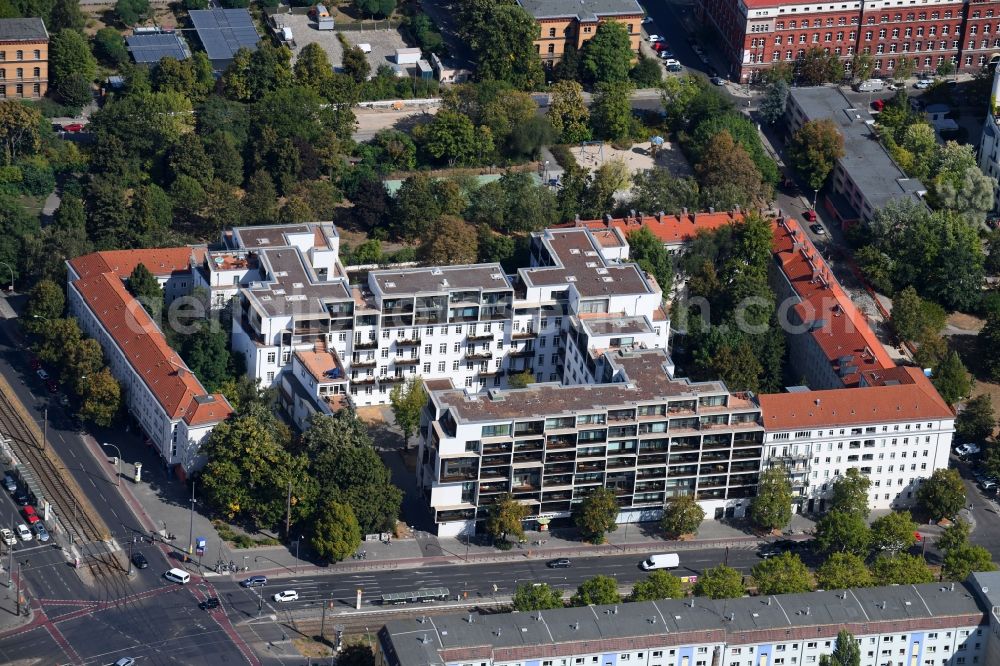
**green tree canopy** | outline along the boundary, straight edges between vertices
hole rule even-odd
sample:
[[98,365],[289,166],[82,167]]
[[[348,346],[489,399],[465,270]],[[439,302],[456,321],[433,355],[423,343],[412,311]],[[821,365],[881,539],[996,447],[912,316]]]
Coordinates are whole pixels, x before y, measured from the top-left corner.
[[480,15],[472,22],[465,23],[469,43],[476,55],[477,65],[476,71],[480,79],[506,82],[518,89],[528,91],[533,90],[545,80],[539,56],[534,45],[539,29],[535,19],[518,5],[498,2],[490,2],[484,4]]
[[816,571],[816,578],[818,587],[826,590],[869,587],[875,583],[863,557],[853,553],[837,552],[830,555]]
[[561,592],[544,583],[524,583],[518,585],[513,596],[513,609],[521,612],[536,610],[556,609],[565,607]]
[[813,189],[821,189],[836,165],[837,160],[844,155],[844,139],[832,119],[824,119],[806,121],[793,135],[788,145],[788,154],[793,166]]
[[967,521],[961,518],[956,518],[951,524],[945,528],[935,544],[942,551],[947,551],[967,544],[969,535],[971,531],[971,527]]
[[111,426],[121,407],[121,387],[108,368],[104,368],[94,375],[87,378],[81,396],[81,406],[79,412],[81,418],[103,428]]
[[514,500],[512,495],[507,494],[499,497],[494,503],[489,505],[486,526],[487,533],[500,542],[504,544],[509,536],[524,537],[523,521],[529,514],[529,507]]
[[478,235],[474,227],[458,217],[450,215],[443,215],[430,235],[418,248],[418,256],[429,265],[469,264],[474,263],[478,255]]
[[605,539],[605,534],[616,530],[619,508],[614,491],[606,488],[598,488],[591,492],[578,504],[574,507],[573,514],[574,523],[581,533],[583,538],[595,544],[603,543]]
[[693,592],[695,596],[704,596],[714,599],[739,598],[745,594],[742,576],[737,570],[721,564],[703,571],[694,587]]
[[672,498],[665,504],[663,517],[661,521],[661,527],[669,537],[676,538],[683,534],[692,534],[696,532],[704,519],[705,513],[692,494]]
[[356,551],[361,543],[361,531],[350,505],[334,501],[327,501],[317,512],[313,522],[310,540],[311,547],[320,557],[329,561],[337,562],[343,560]]
[[846,630],[842,629],[838,633],[833,653],[828,658],[825,654],[822,658],[827,659],[826,666],[861,666],[861,651],[860,646],[857,640],[851,633]]
[[596,83],[609,82],[619,82],[627,80],[634,55],[628,31],[624,23],[616,21],[601,21],[593,37],[584,43],[581,62],[582,70],[588,81]]
[[780,79],[768,85],[763,99],[760,104],[759,111],[762,118],[769,124],[774,125],[784,116],[789,90],[788,83]]
[[631,106],[632,83],[626,81],[606,81],[597,84],[591,107],[591,122],[595,136],[604,139],[613,140],[624,140],[630,136],[633,125]]
[[874,559],[871,570],[876,583],[880,585],[892,585],[897,584],[901,585],[926,583],[934,581],[934,575],[920,555],[899,554],[894,556],[881,556]]
[[909,511],[901,511],[899,512],[891,512],[876,519],[870,526],[871,534],[871,547],[874,551],[891,555],[895,555],[912,547],[916,542],[916,534],[917,525],[912,519]]
[[678,599],[684,596],[680,579],[666,571],[657,570],[650,573],[645,580],[641,580],[636,582],[628,599],[630,601],[653,601],[661,599]]
[[863,517],[854,513],[845,513],[841,511],[830,511],[819,520],[816,526],[815,546],[821,553],[831,554],[837,552],[844,552],[851,553],[861,556],[867,554],[871,543],[871,532]]
[[46,321],[56,319],[62,316],[65,305],[65,296],[62,288],[51,280],[45,279],[38,282],[31,290],[25,310],[25,318],[24,323],[29,329],[37,331],[46,326]]
[[3,150],[3,164],[10,165],[22,156],[29,155],[38,150],[41,145],[41,139],[40,126],[42,122],[42,114],[32,106],[23,103],[16,99],[5,99],[0,101],[0,144]]
[[618,591],[617,580],[610,576],[599,575],[586,580],[578,586],[577,591],[570,599],[571,605],[578,606],[612,604],[621,603],[621,597]]
[[849,468],[845,474],[838,477],[833,484],[832,495],[830,502],[830,510],[860,516],[867,519],[870,512],[868,495],[871,482],[869,478],[861,473],[857,468]]
[[628,234],[630,259],[637,262],[642,270],[654,277],[664,294],[670,294],[673,285],[674,267],[670,254],[665,248],[662,241],[651,232],[648,227],[643,226],[639,229]]
[[149,4],[148,0],[117,0],[114,10],[116,15],[125,26],[131,26],[137,23],[149,13]]
[[815,589],[812,575],[799,556],[789,552],[784,552],[778,556],[763,560],[753,567],[752,574],[757,586],[758,594],[769,595],[807,592]]
[[96,78],[96,61],[91,53],[88,43],[81,33],[70,29],[63,29],[52,36],[49,47],[49,77],[56,86],[77,74],[89,82]]
[[965,581],[971,573],[993,571],[998,567],[993,563],[991,553],[984,547],[966,543],[945,551],[942,570],[944,577],[956,581]]
[[950,404],[955,404],[969,395],[972,389],[972,380],[964,364],[956,351],[951,351],[941,362],[935,370],[931,380],[943,399]]
[[917,492],[917,500],[926,513],[936,520],[943,518],[952,518],[966,505],[966,496],[965,487],[957,470],[949,469],[938,469],[921,484]]
[[997,423],[996,415],[993,409],[989,394],[980,394],[966,402],[965,406],[957,416],[955,424],[957,437],[963,442],[970,442],[983,443],[992,435]]
[[422,379],[418,377],[412,377],[405,382],[394,387],[390,393],[390,402],[396,424],[403,432],[404,447],[420,425],[420,413],[427,403],[427,394],[424,388]]
[[774,467],[764,471],[761,475],[757,495],[751,503],[749,511],[751,521],[760,529],[771,530],[784,528],[791,521],[792,489],[786,470],[782,467]]

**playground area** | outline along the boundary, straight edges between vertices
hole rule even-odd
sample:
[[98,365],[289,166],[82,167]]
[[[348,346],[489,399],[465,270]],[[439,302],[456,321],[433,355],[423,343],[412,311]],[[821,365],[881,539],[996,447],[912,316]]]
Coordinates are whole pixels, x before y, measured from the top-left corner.
[[692,169],[678,146],[674,142],[666,141],[655,147],[650,141],[635,144],[628,150],[615,149],[610,143],[589,142],[569,148],[579,165],[589,173],[594,171],[607,162],[617,159],[624,161],[631,175],[658,167],[669,170],[675,177],[693,176]]

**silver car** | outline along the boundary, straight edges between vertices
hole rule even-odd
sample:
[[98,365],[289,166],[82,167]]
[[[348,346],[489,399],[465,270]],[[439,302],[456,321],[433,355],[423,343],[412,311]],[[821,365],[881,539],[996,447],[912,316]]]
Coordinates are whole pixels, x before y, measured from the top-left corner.
[[50,540],[50,536],[43,524],[40,522],[35,524],[33,527],[36,537],[40,542],[46,542]]

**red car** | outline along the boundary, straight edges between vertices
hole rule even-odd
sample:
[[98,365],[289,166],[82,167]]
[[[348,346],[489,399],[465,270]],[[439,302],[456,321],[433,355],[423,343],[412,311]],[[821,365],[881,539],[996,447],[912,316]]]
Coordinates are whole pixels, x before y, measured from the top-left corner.
[[812,222],[816,221],[817,217],[815,210],[810,209],[805,212],[804,216],[808,221]]
[[653,50],[658,52],[669,49],[669,45],[663,41],[657,41],[652,44]]
[[874,110],[880,112],[883,110],[885,104],[884,100],[877,99],[872,101],[871,105]]
[[62,127],[65,132],[76,133],[81,131],[84,129],[84,125],[79,123],[71,123]]
[[30,506],[25,506],[22,510],[23,515],[27,523],[32,525],[41,521],[36,513],[34,507]]

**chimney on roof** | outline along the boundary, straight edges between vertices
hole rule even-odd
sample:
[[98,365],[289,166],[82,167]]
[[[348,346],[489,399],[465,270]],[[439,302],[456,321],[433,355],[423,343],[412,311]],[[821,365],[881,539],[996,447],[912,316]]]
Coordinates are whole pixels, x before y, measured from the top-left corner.
[[694,225],[697,223],[698,214],[699,213],[695,212],[690,215],[690,219]]
[[656,217],[657,221],[662,221],[663,216],[664,218],[665,212],[661,210],[656,214]]
[[736,215],[739,215],[741,212],[741,208],[739,204],[736,204],[734,208],[734,211]]
[[687,214],[688,216],[688,208],[686,207],[682,207],[682,214],[686,216]]
[[577,620],[572,626],[574,631],[578,631],[579,627],[579,623]]
[[581,221],[580,215],[576,213],[575,218],[575,222],[576,226],[579,226],[579,224]]
[[821,400],[820,398],[816,398],[814,401],[815,405],[818,406],[821,404]]
[[637,223],[641,224],[645,216],[643,212],[644,211],[639,211],[636,220]]
[[715,209],[714,206],[709,206],[709,212],[710,214],[714,214],[715,213]]
[[805,609],[805,615],[808,616],[811,614],[811,607],[807,606]]
[[631,219],[635,219],[636,217],[636,210],[634,209],[630,209],[630,217]]
[[606,213],[604,216],[604,220],[607,227],[611,228],[612,219],[613,219],[611,215]]

